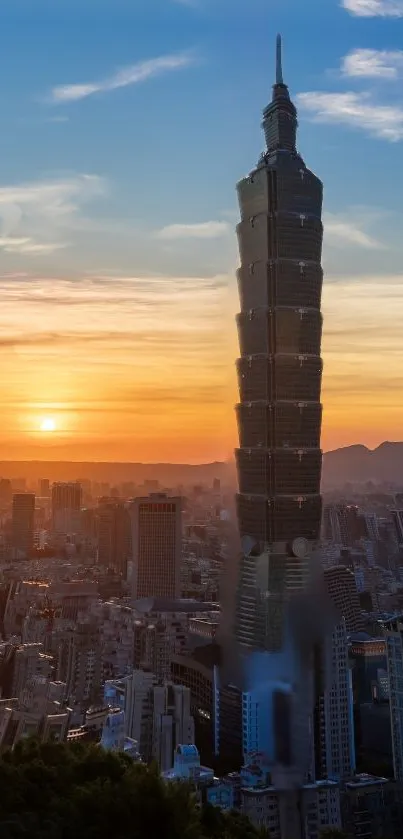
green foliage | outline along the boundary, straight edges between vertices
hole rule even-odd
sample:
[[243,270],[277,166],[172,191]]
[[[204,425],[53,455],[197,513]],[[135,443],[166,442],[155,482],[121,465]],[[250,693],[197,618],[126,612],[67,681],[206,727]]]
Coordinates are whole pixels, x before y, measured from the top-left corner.
[[214,807],[198,808],[192,788],[186,784],[165,784],[155,769],[136,764],[124,755],[104,751],[97,745],[42,743],[32,740],[24,740],[17,744],[14,750],[4,754],[0,759],[0,839],[252,839],[268,836],[265,832],[255,830],[248,820],[236,813],[226,815]]

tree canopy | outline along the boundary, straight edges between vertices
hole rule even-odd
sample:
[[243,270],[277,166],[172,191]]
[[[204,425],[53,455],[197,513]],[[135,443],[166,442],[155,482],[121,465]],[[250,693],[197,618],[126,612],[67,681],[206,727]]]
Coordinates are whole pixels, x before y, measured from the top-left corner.
[[0,839],[114,839],[224,839],[262,839],[267,833],[255,829],[247,819],[238,813],[225,814],[213,807],[198,807],[191,787],[183,783],[165,783],[160,777],[157,769],[137,764],[125,755],[108,752],[96,745],[73,744],[69,745],[52,742],[40,743],[34,740],[25,740],[17,744],[15,748],[0,757]]

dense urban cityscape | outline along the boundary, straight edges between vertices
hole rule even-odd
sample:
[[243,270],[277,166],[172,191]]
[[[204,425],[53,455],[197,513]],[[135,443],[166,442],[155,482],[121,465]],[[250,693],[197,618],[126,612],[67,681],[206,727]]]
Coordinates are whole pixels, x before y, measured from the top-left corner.
[[[325,487],[322,511],[320,434],[322,186],[296,151],[297,114],[283,79],[281,38],[277,39],[276,77],[271,104],[264,111],[266,150],[252,174],[237,185],[242,219],[238,227],[241,263],[238,274],[241,308],[238,323],[240,341],[237,469],[239,489],[235,506],[236,479],[231,465],[218,464],[200,468],[201,481],[193,484],[189,478],[170,486],[160,477],[115,482],[90,478],[83,464],[30,464],[29,476],[14,474],[0,479],[0,751],[3,755],[27,737],[69,744],[93,743],[143,764],[156,764],[165,782],[190,781],[200,800],[226,812],[237,810],[274,839],[316,839],[329,829],[353,837],[400,836],[403,825],[403,483],[376,480]],[[45,468],[54,473],[79,469],[74,480],[51,480]],[[18,464],[3,464],[3,472],[18,470]],[[235,575],[234,599],[228,595]],[[104,463],[104,472],[120,471]]]
[[[376,108],[369,93],[290,92],[281,34],[266,51],[273,59],[272,95],[263,112],[264,149],[236,183],[237,213],[223,212],[219,221],[157,224],[159,192],[137,185],[145,211],[154,214],[151,237],[126,218],[86,217],[79,210],[84,193],[98,199],[103,193],[102,180],[90,175],[0,189],[0,251],[5,260],[29,254],[44,258],[71,246],[66,237],[101,235],[124,261],[131,236],[140,254],[155,247],[157,268],[128,278],[120,269],[96,268],[108,251],[93,245],[81,290],[68,261],[58,280],[7,264],[0,279],[6,291],[0,341],[4,362],[0,485],[0,837],[6,839],[104,839],[166,839],[400,839],[403,835],[403,443],[387,442],[388,428],[380,432],[385,409],[399,426],[401,337],[389,329],[380,364],[390,348],[390,371],[374,370],[379,406],[367,381],[362,381],[361,403],[352,403],[364,356],[376,350],[378,295],[368,326],[352,322],[361,306],[360,291],[349,314],[348,295],[339,306],[346,321],[344,368],[324,375],[330,352],[324,336],[334,313],[324,301],[329,264],[336,290],[344,269],[342,249],[329,260],[324,234],[373,253],[375,275],[360,265],[366,289],[375,287],[377,251],[386,262],[387,246],[364,227],[383,218],[380,209],[352,207],[346,217],[324,210],[323,197],[335,144],[315,140],[319,124],[346,125],[392,143],[403,140],[403,109],[382,103]],[[197,247],[229,235],[237,242],[237,339],[235,416],[238,438],[234,455],[215,457],[232,440],[230,429],[215,445],[230,396],[223,385],[225,313],[210,299],[226,285],[211,261],[204,284],[197,276]],[[97,82],[53,86],[43,104],[62,107],[202,63],[189,51],[141,61]],[[326,73],[331,86],[341,79],[401,79],[403,51],[356,49]],[[337,0],[335,15],[388,25],[403,18],[402,0]],[[198,152],[182,170],[170,148],[169,125],[178,119],[177,105],[164,91],[157,126],[167,126],[166,151],[178,191],[200,163]],[[176,14],[202,14],[205,38],[211,9],[193,0],[172,0]],[[186,265],[175,279],[158,269],[158,246],[167,265],[182,248]],[[248,130],[239,78],[238,143],[241,161]],[[135,142],[149,144],[158,170],[161,150],[139,126]],[[328,399],[335,446],[323,445]],[[341,178],[343,192],[354,171],[354,146]],[[138,312],[144,323],[131,344],[131,320]],[[61,114],[43,120],[54,127],[71,119]],[[312,124],[312,136],[298,123],[301,110]],[[98,304],[111,318],[101,331]],[[402,282],[397,270],[385,297]],[[152,311],[159,297],[163,302],[158,322]],[[32,331],[22,312],[31,303]],[[349,412],[352,420],[348,440],[343,437]],[[328,328],[336,344],[341,338],[336,326]],[[70,135],[64,154],[76,153]],[[103,156],[97,143],[90,154]]]

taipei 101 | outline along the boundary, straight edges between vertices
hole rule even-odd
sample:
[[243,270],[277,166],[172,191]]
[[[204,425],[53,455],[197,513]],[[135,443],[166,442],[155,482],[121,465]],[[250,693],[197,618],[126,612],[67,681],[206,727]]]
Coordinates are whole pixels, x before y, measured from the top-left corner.
[[403,837],[403,278],[402,211],[403,177],[403,0],[112,0],[15,0],[3,3],[1,20],[2,112],[0,182],[0,838],[10,839],[390,839]]

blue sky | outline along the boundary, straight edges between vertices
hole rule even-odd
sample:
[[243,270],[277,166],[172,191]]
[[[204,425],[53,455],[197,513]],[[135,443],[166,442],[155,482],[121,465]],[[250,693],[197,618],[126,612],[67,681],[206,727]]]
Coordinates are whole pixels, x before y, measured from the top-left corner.
[[[187,329],[176,342],[177,367],[170,369],[172,380],[178,381],[180,359],[194,369],[191,334],[198,335],[200,390],[190,390],[193,405],[217,403],[221,397],[205,394],[206,381],[225,392],[225,372],[237,352],[233,318],[237,305],[234,277],[238,257],[234,230],[237,219],[235,183],[253,167],[263,147],[260,116],[271,95],[276,32],[284,38],[284,74],[300,116],[299,147],[307,163],[325,183],[325,408],[325,446],[362,440],[374,444],[398,431],[403,406],[399,315],[403,303],[402,260],[403,24],[403,0],[212,0],[3,0],[0,13],[0,274],[0,293],[3,299],[0,328],[8,347],[24,356],[24,370],[9,359],[6,380],[21,379],[20,393],[3,384],[0,401],[11,406],[7,430],[17,446],[15,404],[32,403],[28,385],[29,371],[44,359],[48,379],[53,356],[45,348],[59,336],[61,355],[77,339],[78,354],[98,339],[121,355],[108,375],[119,378],[127,367],[128,333],[152,342],[159,331],[163,354],[168,302],[181,301],[174,323]],[[53,399],[49,389],[42,410],[84,411],[77,394],[93,374],[85,367],[75,391],[72,382]],[[197,458],[225,456],[231,446],[227,432],[217,433],[218,414],[212,412]],[[133,374],[137,381],[156,383],[156,361],[148,357]],[[193,458],[189,416],[175,417],[188,440],[187,457]],[[343,416],[346,393],[354,406],[355,423]],[[104,409],[118,397],[101,389]],[[109,432],[114,457],[119,452],[111,422]],[[28,329],[30,344],[21,350],[21,334]],[[161,442],[168,429],[163,424],[156,434]],[[125,434],[130,437],[131,403]],[[361,422],[371,414],[367,430]],[[191,388],[190,372],[183,383]],[[232,407],[233,398],[221,400]]]
[[[395,248],[400,238],[400,194],[403,181],[400,140],[403,135],[403,105],[400,92],[403,61],[398,59],[403,23],[397,16],[364,16],[365,7],[387,11],[387,0],[350,0],[350,12],[336,0],[223,0],[15,0],[2,4],[0,41],[2,129],[0,139],[0,182],[3,186],[32,183],[74,181],[77,217],[86,214],[81,230],[52,231],[46,258],[38,251],[33,265],[43,271],[108,268],[119,270],[219,273],[230,270],[236,257],[235,238],[223,235],[236,210],[235,181],[254,164],[263,144],[259,125],[262,107],[268,102],[273,76],[273,48],[277,29],[284,33],[286,78],[300,109],[300,147],[307,161],[325,181],[326,212],[348,218],[352,226],[392,246],[387,259],[390,270],[398,270],[400,257]],[[168,58],[184,62],[176,69],[163,68],[141,81],[72,100],[51,95],[58,86],[111,82],[122,69]],[[172,224],[199,224],[222,221],[207,247],[193,240],[191,249],[161,242],[150,249],[144,235]],[[363,246],[359,252],[328,254],[329,270],[339,273],[373,270],[374,264],[385,267],[385,253]],[[363,58],[359,76],[353,61],[342,72],[343,60],[359,50],[388,51],[384,61],[395,77],[373,70],[372,76],[366,76]],[[350,107],[354,110],[365,104],[367,118],[339,117],[336,101],[329,104],[323,94],[351,94]],[[371,113],[380,105],[394,109],[389,118],[389,139],[371,124]],[[69,247],[50,253],[52,241],[64,242],[68,231]],[[326,112],[318,126],[319,93]],[[92,188],[76,180],[92,174]],[[388,4],[398,10],[399,0]],[[329,247],[335,246],[329,232]]]

